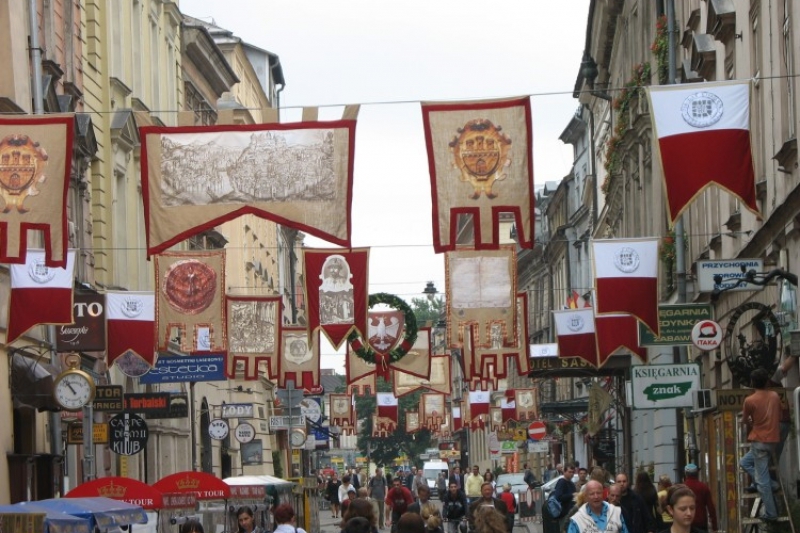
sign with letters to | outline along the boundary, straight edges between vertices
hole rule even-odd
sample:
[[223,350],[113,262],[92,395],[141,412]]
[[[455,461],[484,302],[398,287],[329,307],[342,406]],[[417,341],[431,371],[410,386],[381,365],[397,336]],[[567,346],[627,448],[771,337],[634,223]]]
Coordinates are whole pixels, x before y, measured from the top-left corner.
[[56,350],[60,352],[83,351],[104,351],[106,347],[106,333],[105,296],[101,294],[75,292],[73,298],[73,324],[56,325]]
[[[84,440],[83,424],[80,422],[75,423],[71,423],[68,425],[67,438],[67,444],[83,444]],[[109,425],[106,423],[93,423],[93,444],[109,444]]]
[[[753,270],[759,273],[765,268],[763,259],[753,259],[742,259],[708,260],[698,261],[696,267],[698,284],[700,292],[711,292],[715,290],[754,291],[760,290],[764,287],[744,282],[746,271]],[[714,279],[715,276],[721,276],[721,283],[717,284]]]

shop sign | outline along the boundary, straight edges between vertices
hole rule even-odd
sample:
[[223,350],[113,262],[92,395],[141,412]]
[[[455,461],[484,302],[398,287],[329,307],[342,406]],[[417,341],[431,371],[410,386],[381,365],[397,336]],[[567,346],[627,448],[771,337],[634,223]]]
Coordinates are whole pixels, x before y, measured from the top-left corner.
[[120,385],[97,385],[96,388],[95,398],[92,406],[94,411],[103,412],[119,412],[124,410],[123,393],[123,387]]
[[[83,423],[69,423],[67,434],[67,444],[83,444],[84,440],[83,429]],[[107,423],[93,423],[93,440],[94,444],[108,444],[109,440],[109,428]]]
[[132,393],[124,394],[123,399],[126,411],[139,413],[145,415],[151,419],[184,418],[188,417],[188,396],[185,394],[175,394],[163,392],[164,393]]
[[700,389],[700,370],[699,365],[692,363],[688,364],[660,365],[635,365],[631,367],[631,376],[633,395],[633,409],[649,409],[693,407],[691,390]]
[[110,433],[109,439],[111,450],[117,454],[127,456],[134,455],[144,450],[149,436],[149,431],[146,423],[142,418],[135,414],[131,413],[121,413],[116,415],[109,421]]
[[[716,389],[712,391],[716,397],[716,406],[719,411],[730,411],[741,412],[742,410],[745,398],[753,393],[755,389]],[[782,407],[787,406],[789,399],[786,389],[780,388],[769,389],[775,391],[780,396]]]
[[74,324],[56,325],[56,351],[61,352],[84,351],[102,351],[106,349],[106,343],[105,296],[97,293],[76,293],[73,298],[73,316]]
[[266,486],[262,485],[233,485],[230,487],[231,493],[231,499],[238,500],[236,499],[247,500],[264,500],[266,497]]
[[692,344],[692,330],[696,323],[703,320],[713,319],[713,312],[710,304],[680,304],[678,305],[659,305],[659,325],[660,335],[657,336],[639,321],[639,346],[676,346]]
[[[762,290],[761,286],[745,282],[736,287],[737,282],[744,279],[747,271],[754,270],[759,273],[763,271],[764,267],[763,259],[727,259],[725,260],[706,260],[697,262],[696,270],[698,285],[700,292],[712,292],[716,290],[753,291]],[[724,280],[719,284],[715,283],[714,278],[717,274]]]
[[224,355],[215,355],[191,356],[186,357],[178,356],[159,356],[154,367],[140,378],[140,383],[147,384],[212,381],[226,381]]
[[222,404],[221,418],[227,419],[232,418],[253,418],[254,414],[254,408],[252,403],[239,403],[235,404]]

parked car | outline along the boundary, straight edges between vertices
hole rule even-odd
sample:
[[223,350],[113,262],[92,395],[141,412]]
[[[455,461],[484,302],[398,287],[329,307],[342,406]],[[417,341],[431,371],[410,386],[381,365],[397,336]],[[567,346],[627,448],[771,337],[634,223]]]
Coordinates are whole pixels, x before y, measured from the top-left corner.
[[[550,492],[554,489],[557,482],[564,476],[559,476],[555,478],[548,481],[541,486],[542,490],[543,496],[545,502],[549,496]],[[572,479],[573,483],[576,483],[579,479],[579,475],[575,474]]]

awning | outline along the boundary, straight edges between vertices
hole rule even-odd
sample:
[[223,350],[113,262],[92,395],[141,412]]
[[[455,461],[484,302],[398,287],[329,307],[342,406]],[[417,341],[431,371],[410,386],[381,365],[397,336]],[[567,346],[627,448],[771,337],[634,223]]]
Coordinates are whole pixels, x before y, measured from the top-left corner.
[[192,492],[197,494],[197,500],[222,500],[230,498],[230,486],[214,475],[202,472],[185,471],[169,475],[156,482],[152,487],[163,493],[181,493]]
[[58,372],[52,365],[40,361],[41,357],[32,353],[30,357],[25,355],[24,349],[19,349],[13,353],[11,363],[11,392],[14,409],[27,408],[42,411],[56,411],[60,410],[53,397],[53,385],[54,379]]
[[148,518],[142,507],[113,499],[101,497],[93,497],[91,498],[65,498],[44,500],[35,502],[36,506],[75,516],[89,520],[91,527],[98,527],[102,530],[115,527],[126,526],[132,524],[144,524],[148,523]]
[[223,481],[230,486],[255,485],[291,485],[295,483],[290,481],[268,475],[247,475],[243,476],[237,476],[225,478]]
[[44,533],[91,533],[91,525],[89,520],[43,508],[36,505],[36,502],[25,502],[12,505],[4,505],[0,506],[0,515],[5,514],[44,514]]
[[93,480],[82,484],[69,491],[65,496],[66,498],[99,497],[109,498],[140,506],[146,509],[163,509],[162,493],[149,485],[138,480],[126,477],[111,476]]

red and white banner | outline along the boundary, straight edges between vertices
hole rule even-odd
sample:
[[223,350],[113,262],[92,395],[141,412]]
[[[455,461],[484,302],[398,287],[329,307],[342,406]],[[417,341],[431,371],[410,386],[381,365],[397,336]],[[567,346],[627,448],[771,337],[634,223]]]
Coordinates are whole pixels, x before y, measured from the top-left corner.
[[368,310],[369,306],[368,277],[369,249],[313,249],[307,248],[303,250],[304,272],[304,288],[307,301],[308,330],[309,338],[319,330],[323,332],[335,349],[339,349],[354,329],[362,338],[366,336],[368,329]]
[[598,315],[622,313],[631,314],[640,320],[657,335],[659,331],[658,306],[658,239],[609,239],[592,241],[594,270],[596,279],[596,311]]
[[377,411],[378,417],[385,417],[390,418],[396,422],[398,419],[398,399],[391,393],[376,393]]
[[653,126],[657,137],[666,188],[669,213],[673,222],[704,189],[715,184],[739,198],[748,209],[758,214],[750,134],[750,81],[742,81],[660,86],[652,86],[648,89]]
[[280,331],[280,356],[278,364],[278,383],[280,387],[286,388],[288,381],[293,380],[296,388],[309,389],[320,387],[320,343],[319,334],[313,334],[310,342],[305,328],[297,327],[282,327]]
[[514,217],[518,245],[527,248],[533,247],[534,223],[534,208],[531,109],[529,96],[517,99],[453,103],[422,103],[422,110],[433,199],[433,228],[434,250],[438,253],[454,250],[456,246],[457,218],[462,214],[473,215],[474,249],[497,249],[500,245],[500,213],[510,214]]
[[514,400],[509,400],[506,398],[502,398],[500,407],[502,411],[502,417],[503,423],[513,420],[518,420],[516,409],[516,405]]
[[598,367],[598,362],[594,318],[594,310],[590,308],[569,310],[553,311],[559,353],[559,357],[579,357]]
[[637,319],[631,315],[623,314],[621,315],[604,315],[595,317],[595,322],[598,352],[598,366],[603,366],[611,355],[623,348],[640,358],[645,364],[647,360],[647,349],[638,345],[639,328]]
[[9,298],[8,325],[6,335],[6,345],[10,344],[33,327],[40,324],[62,325],[73,323],[73,296],[75,251],[70,249],[67,253],[66,268],[52,267],[46,266],[46,255],[44,250],[28,250],[24,264],[11,264],[10,269],[11,293]]
[[1,115],[0,120],[0,217],[0,263],[25,264],[28,245],[28,229],[42,232],[44,247],[44,264],[50,267],[67,268],[68,231],[67,222],[67,196],[71,175],[75,116],[71,115]]
[[117,358],[129,351],[134,353],[146,361],[152,366],[155,362],[155,296],[153,292],[108,291],[106,295],[107,331],[108,344],[107,349],[108,358],[107,362],[110,367]]
[[463,423],[461,407],[453,405],[452,410],[452,431],[455,432],[461,430],[463,427]]
[[469,402],[468,411],[469,418],[464,423],[474,429],[482,428],[489,417],[490,411],[490,391],[470,391],[468,395]]

